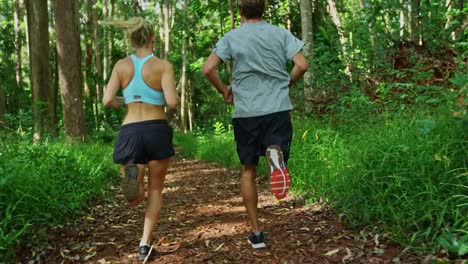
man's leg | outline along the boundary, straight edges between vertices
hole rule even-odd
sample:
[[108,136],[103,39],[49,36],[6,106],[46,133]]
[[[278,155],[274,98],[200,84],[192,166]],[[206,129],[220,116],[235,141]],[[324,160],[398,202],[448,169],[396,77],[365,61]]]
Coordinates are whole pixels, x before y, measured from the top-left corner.
[[242,168],[241,187],[241,191],[244,203],[251,223],[251,227],[252,233],[248,237],[248,243],[255,249],[259,249],[267,247],[264,242],[264,235],[260,228],[259,224],[257,211],[258,197],[255,180],[257,165],[243,165]]
[[241,190],[242,195],[244,204],[246,208],[248,216],[250,220],[252,228],[252,232],[260,232],[257,213],[258,195],[255,182],[256,172],[257,166],[253,165],[242,165]]

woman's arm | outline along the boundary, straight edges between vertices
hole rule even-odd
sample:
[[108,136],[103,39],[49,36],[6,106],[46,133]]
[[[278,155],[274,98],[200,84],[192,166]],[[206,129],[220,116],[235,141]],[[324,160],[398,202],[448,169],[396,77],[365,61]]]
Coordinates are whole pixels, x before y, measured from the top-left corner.
[[124,105],[124,101],[123,97],[117,97],[116,95],[118,91],[120,88],[120,80],[118,71],[118,67],[119,61],[114,67],[111,76],[107,85],[104,89],[103,102],[103,104],[107,107],[118,108],[123,106]]
[[174,109],[176,108],[180,101],[180,99],[178,95],[176,90],[176,86],[174,78],[174,73],[172,64],[167,61],[164,61],[164,71],[162,75],[161,84],[165,99],[166,103],[169,108]]

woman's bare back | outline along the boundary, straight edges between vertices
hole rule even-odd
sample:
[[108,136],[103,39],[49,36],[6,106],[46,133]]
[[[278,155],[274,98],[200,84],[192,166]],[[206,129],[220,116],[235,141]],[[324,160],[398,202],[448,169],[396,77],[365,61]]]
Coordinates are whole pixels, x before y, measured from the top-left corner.
[[[155,57],[153,57],[144,64],[142,71],[143,80],[150,88],[164,93],[165,99],[169,104],[175,98],[171,90],[175,90],[175,84],[173,80],[173,74],[172,65],[168,62]],[[124,119],[123,124],[138,122],[148,120],[163,119],[167,119],[164,105],[156,105],[140,102],[134,102],[127,105],[127,113]],[[116,69],[119,75],[120,86],[124,90],[132,80],[134,73],[134,68],[133,63],[130,57],[126,57],[118,62],[116,65]],[[166,89],[162,89],[164,84],[166,85]]]

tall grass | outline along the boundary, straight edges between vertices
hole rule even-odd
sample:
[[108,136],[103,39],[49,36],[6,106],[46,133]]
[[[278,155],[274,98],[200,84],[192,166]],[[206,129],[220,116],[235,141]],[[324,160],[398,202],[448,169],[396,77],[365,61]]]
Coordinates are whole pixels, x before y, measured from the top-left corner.
[[42,144],[34,145],[26,140],[12,136],[1,136],[0,142],[0,259],[8,259],[14,255],[16,247],[26,235],[30,236],[31,232],[43,229],[51,224],[63,222],[73,215],[81,212],[84,207],[96,197],[105,196],[113,179],[118,176],[117,167],[112,163],[111,156],[112,150],[111,145],[97,144],[71,145],[60,142],[46,142]]
[[[329,117],[322,119],[304,118],[294,120],[294,136],[289,164],[292,176],[292,192],[306,196],[310,200],[322,199],[328,201],[335,209],[352,226],[379,228],[383,232],[390,232],[392,238],[404,245],[436,249],[441,238],[452,237],[453,242],[465,240],[468,235],[468,175],[467,166],[468,158],[466,128],[460,120],[455,120],[448,115],[443,115],[428,117],[422,114],[385,114],[378,116],[365,115],[352,117],[348,116]],[[235,154],[232,133],[226,132],[222,138],[222,143],[219,142],[220,135],[206,133],[200,137],[187,136],[178,138],[182,144],[189,141],[193,147],[193,155],[202,159],[209,156],[211,161],[217,161],[223,164],[233,162]]]
[[329,199],[331,204],[355,226],[374,226],[383,227],[393,234],[393,238],[402,243],[415,245],[422,242],[429,242],[435,245],[438,238],[446,233],[455,234],[460,237],[467,235],[468,225],[468,197],[466,193],[468,185],[466,142],[464,138],[463,128],[460,123],[451,119],[428,120],[406,117],[392,118],[387,117],[375,122],[362,122],[358,125],[347,123],[333,127],[307,122],[298,128],[299,134],[306,135],[306,131],[313,131],[313,136],[304,136],[297,141],[293,150],[295,154],[301,154],[294,157],[290,163],[291,169],[295,174],[294,186],[316,198],[320,196]]

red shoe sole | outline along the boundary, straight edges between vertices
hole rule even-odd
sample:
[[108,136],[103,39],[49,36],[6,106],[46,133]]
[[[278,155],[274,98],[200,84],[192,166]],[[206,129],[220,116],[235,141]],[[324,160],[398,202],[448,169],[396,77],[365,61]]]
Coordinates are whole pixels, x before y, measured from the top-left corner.
[[290,185],[290,176],[288,171],[286,167],[281,169],[277,169],[272,172],[270,178],[270,189],[274,196],[278,199],[282,199],[286,197],[289,191]]

